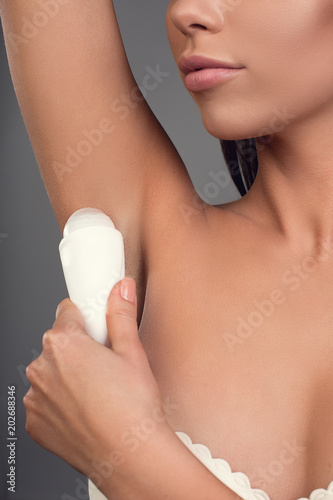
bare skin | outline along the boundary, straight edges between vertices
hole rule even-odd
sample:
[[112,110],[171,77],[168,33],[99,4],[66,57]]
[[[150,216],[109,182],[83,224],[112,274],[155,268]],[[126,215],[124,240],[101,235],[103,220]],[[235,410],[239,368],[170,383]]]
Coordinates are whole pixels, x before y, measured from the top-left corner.
[[[273,108],[286,108],[290,116],[289,123],[271,137],[269,144],[258,146],[259,172],[250,192],[240,200],[217,207],[208,207],[192,216],[188,225],[175,216],[169,233],[157,228],[147,246],[149,268],[153,277],[148,279],[144,314],[140,328],[141,338],[160,388],[181,406],[171,419],[173,429],[188,432],[193,441],[207,444],[214,456],[227,459],[233,470],[248,473],[254,487],[264,488],[272,500],[290,500],[309,495],[315,488],[326,488],[333,477],[333,369],[331,361],[333,350],[332,326],[333,274],[333,155],[330,132],[333,124],[333,68],[326,63],[332,61],[333,5],[329,1],[289,2],[242,2],[232,10],[224,9],[221,1],[172,0],[168,6],[167,23],[170,45],[176,61],[183,55],[199,54],[244,65],[247,70],[231,81],[192,95],[199,107],[206,129],[216,137],[228,139],[254,137],[270,123],[269,118]],[[270,299],[269,313],[259,313],[253,302]],[[248,324],[247,339],[238,335],[239,316]],[[294,457],[283,450],[288,448],[287,443],[297,443]]]
[[[291,500],[309,495],[316,488],[326,488],[332,479],[333,440],[332,423],[333,400],[332,333],[332,310],[333,248],[329,251],[322,249],[316,269],[309,271],[307,267],[309,252],[294,251],[276,231],[269,232],[242,216],[214,208],[187,227],[179,221],[176,231],[166,233],[161,230],[149,244],[149,266],[152,275],[148,279],[144,312],[139,333],[162,394],[179,406],[169,419],[172,429],[187,432],[194,442],[202,443],[209,447],[213,456],[228,460],[232,470],[247,473],[253,487],[264,489],[272,500],[284,499]],[[267,315],[261,313],[261,321],[255,301],[271,300]],[[237,329],[239,315],[250,326],[245,339]],[[294,456],[287,445],[294,446]],[[301,266],[297,273],[294,266]],[[256,310],[257,316],[250,316]]]
[[[233,470],[249,475],[252,486],[264,489],[272,500],[295,500],[318,488],[326,488],[333,477],[333,370],[331,360],[333,352],[332,326],[333,234],[333,152],[331,143],[333,88],[332,44],[333,6],[330,0],[241,1],[231,9],[223,0],[171,0],[166,17],[170,45],[176,61],[182,55],[199,54],[244,65],[246,70],[236,79],[193,96],[201,112],[204,125],[213,136],[231,140],[273,133],[273,140],[263,148],[258,147],[259,173],[250,191],[240,200],[213,208],[197,198],[179,157],[143,103],[124,122],[118,121],[113,141],[106,143],[61,182],[49,165],[63,156],[58,144],[78,143],[83,126],[93,126],[103,115],[110,101],[118,96],[125,80],[130,91],[133,82],[121,65],[110,96],[111,71],[107,74],[103,52],[75,68],[78,79],[86,77],[82,105],[75,114],[68,104],[77,90],[70,80],[58,81],[64,110],[54,98],[41,107],[32,99],[40,81],[51,91],[50,75],[60,53],[58,78],[69,73],[78,57],[89,57],[90,52],[82,49],[105,36],[105,46],[111,46],[121,60],[121,54],[110,34],[110,19],[114,20],[105,0],[90,14],[88,26],[80,17],[80,38],[73,43],[72,15],[77,19],[76,4],[72,2],[60,24],[60,17],[47,27],[56,43],[51,57],[37,47],[37,36],[17,68],[12,51],[13,75],[24,116],[60,227],[73,211],[84,206],[96,206],[108,213],[125,236],[127,274],[137,279],[139,334],[162,395],[180,406],[168,419],[172,429],[187,432],[194,442],[206,444],[215,456],[227,460]],[[272,120],[275,108],[281,111],[286,107],[289,118],[283,127]],[[259,316],[255,301],[271,300],[271,314]],[[15,29],[14,7],[5,2],[9,27]],[[237,332],[239,316],[249,324],[246,339]],[[84,106],[93,90],[100,98],[92,110]],[[25,76],[32,88],[29,101],[28,83],[24,92],[18,89]],[[44,67],[43,81],[32,64],[36,50],[37,68]],[[181,210],[184,205],[192,208],[192,216],[186,220]],[[15,6],[21,17],[26,0]],[[141,145],[152,136],[149,151]],[[250,318],[261,323],[251,329]],[[42,123],[47,108],[48,128]],[[68,24],[65,38],[59,31]],[[43,148],[42,144],[52,144],[54,150]],[[138,133],[137,120],[145,124]],[[132,148],[123,147],[133,137]],[[92,36],[95,25],[100,38]],[[79,74],[89,67],[89,75]],[[79,46],[88,31],[89,38]],[[100,60],[103,70],[96,71]],[[63,123],[71,123],[65,131]]]

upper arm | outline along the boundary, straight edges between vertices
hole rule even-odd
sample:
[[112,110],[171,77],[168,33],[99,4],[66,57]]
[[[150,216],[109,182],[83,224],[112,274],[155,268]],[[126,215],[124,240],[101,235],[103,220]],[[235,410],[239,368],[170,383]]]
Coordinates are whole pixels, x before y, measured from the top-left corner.
[[53,15],[46,13],[38,0],[0,0],[2,22],[10,70],[19,105],[50,200],[61,229],[72,212],[77,208],[97,204],[103,209],[108,208],[112,215],[122,221],[137,212],[141,205],[145,187],[147,164],[150,158],[149,147],[151,129],[154,128],[154,118],[134,80],[125,53],[111,0],[52,0],[48,5],[56,6]]
[[107,213],[124,236],[126,260],[125,265],[126,274],[134,276],[139,286],[138,299],[143,305],[145,274],[143,249],[157,212],[162,217],[162,209],[170,210],[183,201],[189,200],[194,194],[192,182],[178,153],[146,102],[135,81],[128,63],[111,0],[51,0],[44,9],[39,0],[0,0],[2,22],[9,64],[14,87],[22,114],[54,213],[62,231],[68,217],[77,209],[88,206],[98,208]]

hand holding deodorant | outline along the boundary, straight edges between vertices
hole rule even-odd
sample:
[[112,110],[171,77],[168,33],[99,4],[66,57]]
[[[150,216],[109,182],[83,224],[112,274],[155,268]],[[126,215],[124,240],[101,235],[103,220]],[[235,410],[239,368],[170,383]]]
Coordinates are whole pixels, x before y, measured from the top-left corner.
[[70,298],[78,308],[82,315],[86,332],[97,341],[109,347],[110,345],[108,337],[106,321],[106,308],[107,300],[111,290],[116,283],[125,277],[125,262],[123,238],[121,234],[115,227],[111,219],[103,212],[94,208],[84,208],[76,211],[69,218],[64,228],[63,237],[59,245],[59,249],[65,280]]

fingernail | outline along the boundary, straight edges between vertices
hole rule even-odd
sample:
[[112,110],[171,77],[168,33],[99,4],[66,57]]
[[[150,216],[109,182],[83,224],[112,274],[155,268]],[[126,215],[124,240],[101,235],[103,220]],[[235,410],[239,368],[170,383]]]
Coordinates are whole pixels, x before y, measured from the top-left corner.
[[124,278],[121,282],[120,292],[123,299],[129,301],[134,304],[135,302],[136,291],[136,287],[135,280],[130,278]]

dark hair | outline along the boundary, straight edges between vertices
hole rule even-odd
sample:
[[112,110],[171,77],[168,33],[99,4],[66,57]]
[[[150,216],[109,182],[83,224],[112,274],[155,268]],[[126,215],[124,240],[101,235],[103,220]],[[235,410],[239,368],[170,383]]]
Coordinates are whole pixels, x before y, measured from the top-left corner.
[[257,149],[255,139],[245,139],[241,140],[220,140],[222,150],[225,161],[233,181],[242,197],[249,190],[255,179],[258,169]]

